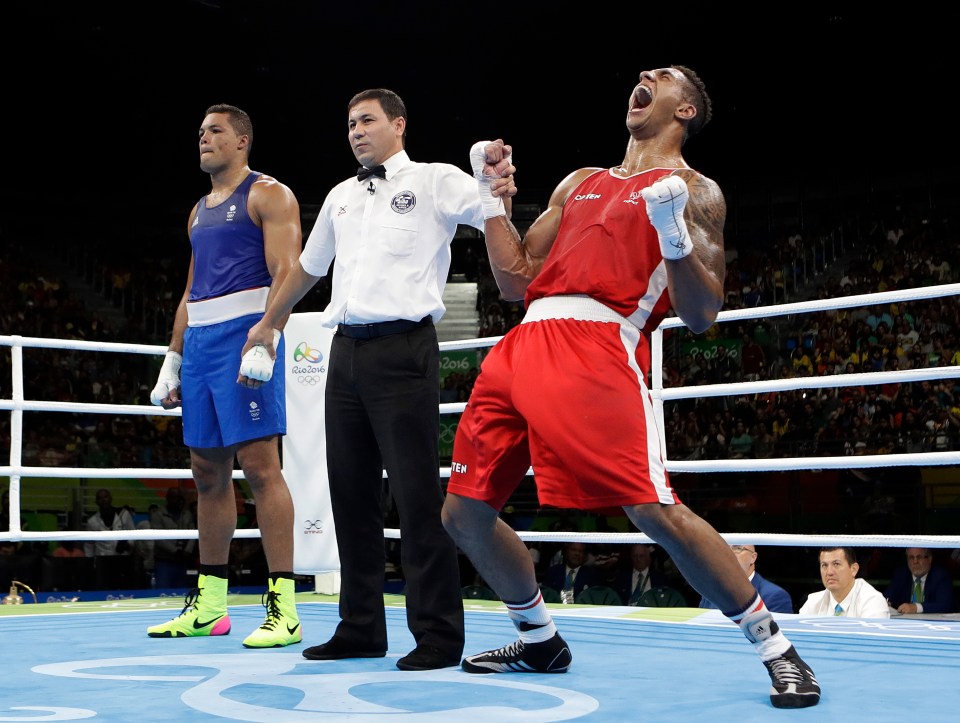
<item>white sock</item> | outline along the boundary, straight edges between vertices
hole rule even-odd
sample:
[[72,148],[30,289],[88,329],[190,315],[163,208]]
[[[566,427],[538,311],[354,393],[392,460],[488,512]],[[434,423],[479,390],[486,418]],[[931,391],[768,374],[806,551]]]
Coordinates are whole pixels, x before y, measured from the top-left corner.
[[754,646],[763,661],[767,661],[780,656],[791,647],[791,643],[780,630],[778,625],[758,594],[751,603],[744,609],[736,613],[723,613],[740,627],[746,637]]
[[536,595],[530,599],[522,602],[508,602],[504,601],[508,614],[518,631],[520,640],[526,643],[539,643],[550,639],[557,633],[557,629],[538,589]]

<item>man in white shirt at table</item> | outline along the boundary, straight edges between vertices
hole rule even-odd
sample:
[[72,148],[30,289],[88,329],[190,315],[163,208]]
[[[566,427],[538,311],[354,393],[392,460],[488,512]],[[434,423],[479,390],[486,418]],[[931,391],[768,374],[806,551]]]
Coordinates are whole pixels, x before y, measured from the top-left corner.
[[799,610],[799,615],[824,616],[842,616],[860,618],[890,618],[889,609],[884,595],[865,580],[856,577],[859,570],[855,549],[848,547],[825,547],[820,550],[819,559],[821,577],[825,590],[810,594]]

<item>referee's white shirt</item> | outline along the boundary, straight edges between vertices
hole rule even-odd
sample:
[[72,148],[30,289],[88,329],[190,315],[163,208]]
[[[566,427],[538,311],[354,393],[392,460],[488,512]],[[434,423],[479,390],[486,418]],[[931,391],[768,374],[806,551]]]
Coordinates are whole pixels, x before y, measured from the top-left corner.
[[484,220],[476,179],[451,163],[414,163],[404,150],[385,160],[386,179],[373,177],[361,182],[355,176],[336,185],[328,194],[299,259],[304,271],[314,276],[326,276],[333,261],[331,302],[320,318],[323,325],[331,328],[339,324],[363,324],[402,319],[418,321],[429,314],[436,323],[446,311],[442,299],[451,261],[450,244],[459,225],[469,225],[483,232]]

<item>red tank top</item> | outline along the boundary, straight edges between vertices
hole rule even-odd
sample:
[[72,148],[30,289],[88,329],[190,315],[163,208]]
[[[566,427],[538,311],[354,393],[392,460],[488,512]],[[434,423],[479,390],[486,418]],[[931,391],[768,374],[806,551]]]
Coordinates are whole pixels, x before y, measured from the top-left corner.
[[527,288],[525,299],[526,306],[537,298],[562,295],[586,295],[602,303],[630,320],[646,334],[652,333],[670,309],[666,271],[656,232],[649,221],[640,191],[675,169],[656,168],[628,177],[615,176],[609,169],[596,172],[587,177],[565,202],[557,238],[540,272]]

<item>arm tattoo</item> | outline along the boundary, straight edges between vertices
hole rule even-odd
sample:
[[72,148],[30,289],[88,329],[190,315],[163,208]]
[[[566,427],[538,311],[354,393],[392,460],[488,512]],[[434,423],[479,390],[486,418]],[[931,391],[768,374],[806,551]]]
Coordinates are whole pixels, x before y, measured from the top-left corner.
[[726,210],[725,199],[717,184],[704,176],[697,175],[689,184],[691,202],[687,206],[695,237],[695,247],[704,265],[722,280],[725,275],[725,264],[723,234]]

